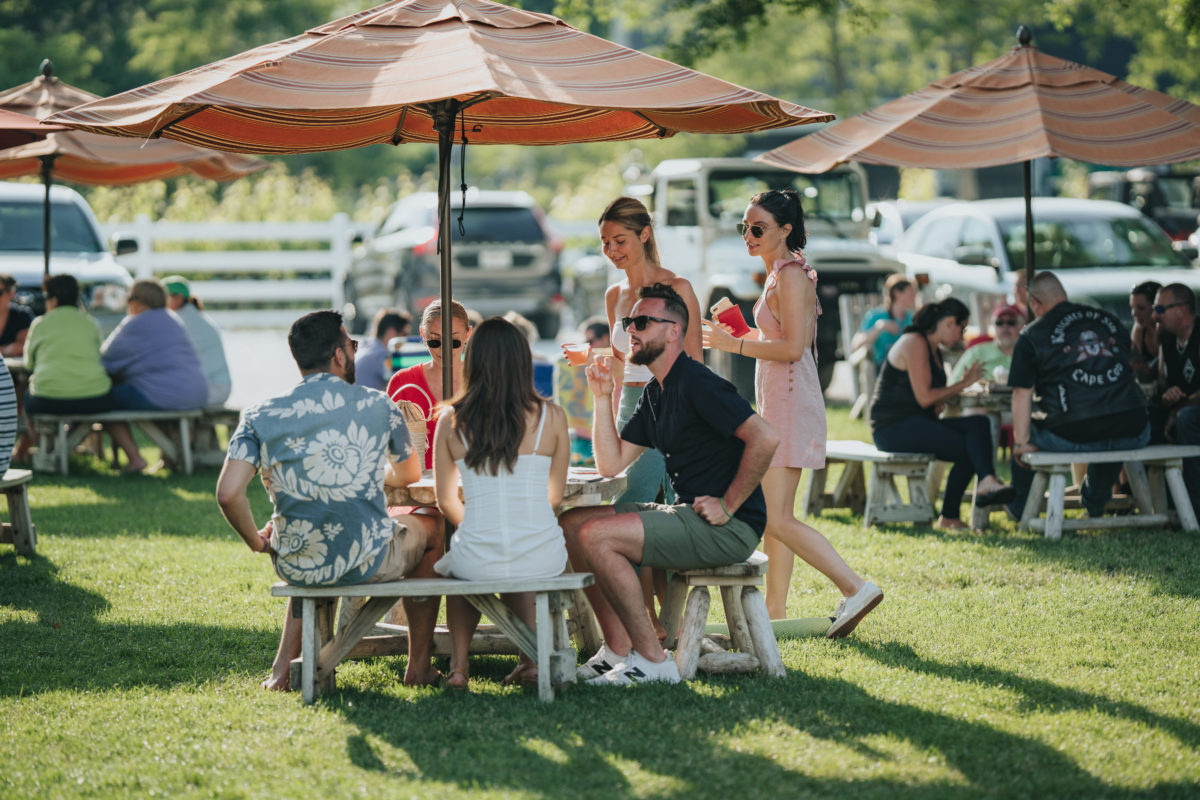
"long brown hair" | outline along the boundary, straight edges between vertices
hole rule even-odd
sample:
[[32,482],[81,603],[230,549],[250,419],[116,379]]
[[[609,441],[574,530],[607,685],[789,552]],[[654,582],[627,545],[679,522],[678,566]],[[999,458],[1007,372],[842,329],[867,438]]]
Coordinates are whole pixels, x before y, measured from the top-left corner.
[[528,341],[517,327],[500,317],[492,317],[480,324],[466,344],[464,358],[464,388],[449,404],[454,409],[456,429],[464,440],[467,450],[464,460],[467,467],[497,476],[501,467],[511,473],[517,461],[519,446],[525,434],[527,413],[540,407],[543,401],[534,391],[532,359]]

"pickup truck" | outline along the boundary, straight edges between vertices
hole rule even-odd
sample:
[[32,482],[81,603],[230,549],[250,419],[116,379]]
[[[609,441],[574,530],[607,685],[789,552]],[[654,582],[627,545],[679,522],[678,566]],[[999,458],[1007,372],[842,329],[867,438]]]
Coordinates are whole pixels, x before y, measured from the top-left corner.
[[[80,285],[79,306],[91,313],[104,332],[110,331],[124,315],[126,298],[133,280],[128,270],[117,262],[108,248],[97,220],[84,198],[72,189],[53,185],[50,192],[51,212],[51,250],[50,270],[52,274],[68,273],[76,277]],[[44,273],[43,224],[44,186],[30,183],[0,183],[0,272],[13,276],[17,282],[15,301],[40,314],[45,311],[42,284]],[[123,239],[117,242],[117,254],[135,252],[137,241]]]
[[[650,174],[650,185],[630,190],[649,199],[655,223],[655,232],[664,265],[691,281],[704,311],[724,296],[738,303],[748,320],[765,278],[762,260],[749,256],[735,226],[742,220],[749,198],[761,190],[794,187],[801,194],[808,240],[804,255],[819,274],[818,292],[823,312],[817,334],[819,372],[823,389],[830,383],[835,361],[849,354],[840,353],[839,293],[879,292],[888,274],[904,271],[903,264],[882,255],[868,239],[873,221],[866,213],[867,183],[864,169],[851,163],[822,174],[808,175],[782,170],[742,158],[665,159]],[[753,360],[734,355],[710,353],[711,366],[735,383],[744,396],[753,397]]]

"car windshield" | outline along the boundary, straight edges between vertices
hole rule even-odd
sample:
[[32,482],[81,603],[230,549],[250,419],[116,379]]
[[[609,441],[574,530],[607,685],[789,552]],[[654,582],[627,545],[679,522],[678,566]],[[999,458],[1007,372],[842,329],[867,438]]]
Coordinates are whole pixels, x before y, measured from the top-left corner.
[[499,242],[542,243],[546,238],[532,210],[526,207],[472,207],[468,201],[463,224],[465,235],[460,233],[458,220],[460,209],[452,208],[450,221],[453,241],[462,243],[479,242]]
[[[1043,220],[1034,222],[1035,263],[1039,269],[1079,269],[1093,267],[1174,267],[1187,265],[1165,236],[1145,220],[1134,217],[1084,217],[1073,219]],[[1025,262],[1025,224],[1021,221],[1000,222],[1001,234],[1010,264],[1019,265]]]
[[[0,201],[0,251],[41,252],[43,248],[43,207],[41,202]],[[65,203],[51,203],[51,240],[52,250],[58,252],[101,252],[103,247],[96,237],[84,214],[77,205]]]
[[759,192],[789,186],[796,189],[801,196],[804,212],[831,221],[857,221],[863,218],[863,198],[860,184],[856,175],[850,172],[836,171],[824,174],[808,175],[767,170],[728,170],[711,172],[708,186],[710,213],[712,217],[730,226],[741,219],[745,211],[748,198]]

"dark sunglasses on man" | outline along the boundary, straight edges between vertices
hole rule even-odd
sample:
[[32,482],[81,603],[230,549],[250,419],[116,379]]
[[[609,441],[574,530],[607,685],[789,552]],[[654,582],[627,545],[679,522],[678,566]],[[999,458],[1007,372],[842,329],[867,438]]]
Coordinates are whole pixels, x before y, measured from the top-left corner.
[[1182,302],[1177,302],[1166,305],[1155,305],[1153,308],[1153,312],[1161,315],[1170,309],[1185,304]]
[[677,322],[674,320],[647,315],[639,315],[634,317],[623,317],[621,321],[624,328],[627,331],[631,330],[644,331],[649,322],[656,322],[670,324]]

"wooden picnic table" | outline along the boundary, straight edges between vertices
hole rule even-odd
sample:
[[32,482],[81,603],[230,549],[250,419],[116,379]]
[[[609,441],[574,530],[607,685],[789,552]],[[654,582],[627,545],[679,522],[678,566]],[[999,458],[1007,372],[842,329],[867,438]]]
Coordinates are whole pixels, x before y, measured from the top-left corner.
[[[569,467],[562,508],[602,505],[613,501],[626,488],[626,479],[624,474],[607,479],[594,469]],[[386,487],[386,495],[389,506],[437,506],[433,472],[427,469],[419,480],[405,487]],[[462,499],[460,482],[459,491]]]

